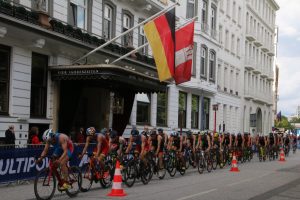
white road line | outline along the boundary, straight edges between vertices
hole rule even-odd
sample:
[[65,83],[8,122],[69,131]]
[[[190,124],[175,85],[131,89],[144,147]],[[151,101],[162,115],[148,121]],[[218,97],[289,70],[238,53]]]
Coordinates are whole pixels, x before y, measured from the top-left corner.
[[248,182],[254,179],[255,178],[250,178],[248,179],[247,179],[233,183],[226,185],[228,186],[232,186],[240,184],[246,182]]
[[213,189],[205,191],[195,194],[187,196],[177,199],[178,200],[184,200],[189,199],[194,197],[203,195],[217,190],[216,188],[214,189]]

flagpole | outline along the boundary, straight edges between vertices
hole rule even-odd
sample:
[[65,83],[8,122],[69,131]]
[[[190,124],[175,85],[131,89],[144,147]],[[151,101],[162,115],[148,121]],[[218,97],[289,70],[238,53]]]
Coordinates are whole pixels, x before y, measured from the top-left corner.
[[131,28],[119,35],[115,37],[109,41],[108,41],[100,46],[94,49],[78,59],[73,62],[72,63],[72,64],[76,63],[92,54],[101,49],[105,47],[113,42],[119,38],[127,34],[136,28],[137,28],[142,25],[164,13],[172,9],[173,8],[177,5],[179,5],[179,1],[176,2],[170,6],[171,7],[166,8],[150,17],[139,23],[135,26]]
[[146,43],[142,45],[126,54],[122,56],[110,63],[111,64],[113,64],[119,61],[120,60],[121,60],[126,57],[130,55],[131,55],[131,54],[136,52],[144,47],[148,46],[149,44],[150,43]]
[[[138,50],[149,45],[149,43],[146,43],[142,45],[133,50],[126,54],[122,56],[110,63],[111,64],[113,64],[119,61],[132,54],[133,53],[137,52]],[[193,17],[192,19],[190,19],[183,24],[178,27],[177,26],[177,30],[186,25],[197,18],[199,17],[197,16]]]

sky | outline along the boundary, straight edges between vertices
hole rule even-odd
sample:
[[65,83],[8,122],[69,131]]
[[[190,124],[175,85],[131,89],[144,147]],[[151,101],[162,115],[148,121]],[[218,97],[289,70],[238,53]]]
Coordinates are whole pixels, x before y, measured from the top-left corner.
[[276,23],[279,28],[277,63],[279,67],[279,94],[278,111],[280,111],[285,115],[295,115],[298,104],[300,107],[300,0],[276,0],[280,7],[280,9],[277,13],[277,19]]

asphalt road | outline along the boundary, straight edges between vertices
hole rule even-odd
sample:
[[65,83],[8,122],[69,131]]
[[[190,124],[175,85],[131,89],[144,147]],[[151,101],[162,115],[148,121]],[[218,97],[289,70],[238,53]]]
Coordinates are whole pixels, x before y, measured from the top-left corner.
[[[271,199],[270,200],[300,199],[300,152],[298,151],[295,155],[290,155],[284,163],[276,161],[260,163],[256,158],[249,163],[239,165],[240,173],[235,173],[229,172],[230,166],[223,169],[219,169],[210,173],[205,172],[202,176],[195,170],[189,169],[184,176],[177,174],[174,178],[170,178],[167,174],[165,180],[159,180],[155,177],[147,186],[137,182],[132,188],[123,187],[128,195],[123,198],[109,198],[106,196],[110,191],[110,189],[102,189],[98,184],[90,191],[86,193],[80,193],[75,199],[87,199],[91,200],[108,199],[163,200],[194,200],[199,199],[203,200],[207,199],[212,200],[216,199],[240,200],[246,199],[257,200]],[[0,186],[0,199],[14,199],[18,200],[27,199],[35,199],[33,188],[33,184],[29,184],[4,186]],[[54,199],[70,199],[64,193],[60,194],[57,190]]]

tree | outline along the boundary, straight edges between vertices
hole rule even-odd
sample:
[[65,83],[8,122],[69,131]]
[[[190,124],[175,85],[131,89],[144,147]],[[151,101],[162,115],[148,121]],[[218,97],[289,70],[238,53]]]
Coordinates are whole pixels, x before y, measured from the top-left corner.
[[293,130],[295,127],[289,122],[287,117],[283,116],[281,117],[281,121],[275,121],[275,127],[278,128],[284,128],[286,130]]
[[291,119],[293,120],[290,121],[290,123],[300,123],[300,118],[295,117]]

